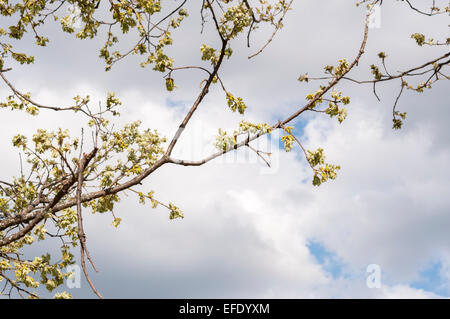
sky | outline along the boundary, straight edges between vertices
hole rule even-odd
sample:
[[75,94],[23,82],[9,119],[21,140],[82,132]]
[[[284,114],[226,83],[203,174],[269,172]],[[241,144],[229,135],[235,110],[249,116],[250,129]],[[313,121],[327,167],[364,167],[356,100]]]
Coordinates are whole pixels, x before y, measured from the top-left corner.
[[[338,178],[317,188],[311,185],[312,172],[298,147],[287,153],[279,149],[275,133],[271,142],[261,139],[257,145],[273,152],[272,169],[244,149],[198,167],[162,166],[140,186],[143,191],[154,190],[158,200],[173,202],[183,210],[185,219],[170,221],[167,210],[140,205],[132,193],[128,193],[113,212],[123,220],[117,229],[111,226],[112,215],[85,213],[84,221],[89,250],[99,270],[90,277],[105,298],[446,298],[450,296],[450,197],[450,173],[447,167],[450,160],[449,83],[442,81],[422,94],[406,91],[397,108],[408,113],[403,130],[392,131],[392,106],[400,86],[398,82],[378,86],[380,102],[373,96],[372,87],[343,82],[337,87],[351,97],[347,120],[342,123],[321,114],[306,114],[294,122],[296,134],[308,149],[323,148],[329,162],[342,165]],[[235,39],[233,57],[225,62],[221,76],[230,92],[245,99],[248,109],[244,117],[227,110],[224,94],[218,87],[213,88],[199,108],[174,151],[175,158],[199,159],[214,151],[213,142],[219,128],[234,130],[241,119],[273,123],[288,116],[305,103],[305,95],[317,89],[318,83],[298,83],[299,74],[322,76],[324,65],[335,64],[342,58],[353,59],[360,46],[365,12],[352,1],[320,0],[295,1],[285,20],[285,25],[264,52],[251,60],[246,57],[263,45],[271,31],[263,29],[253,35],[251,48],[247,48],[245,38]],[[89,94],[93,101],[104,100],[107,91],[114,91],[123,103],[122,117],[118,124],[139,120],[170,138],[199,92],[203,74],[193,71],[173,75],[178,89],[166,93],[161,75],[140,67],[136,57],[123,61],[106,74],[98,56],[101,40],[80,41],[58,31],[56,25],[49,25],[50,41],[48,48],[35,48],[26,43],[18,44],[35,54],[36,62],[31,66],[16,66],[7,75],[18,89],[31,92],[35,100],[54,105],[68,105],[76,94]],[[366,52],[352,76],[361,79],[370,77],[370,64],[378,63],[377,52],[384,51],[388,54],[387,65],[393,72],[421,64],[448,51],[447,47],[418,47],[410,35],[418,31],[436,39],[448,37],[448,16],[428,17],[409,10],[403,2],[385,0],[380,12],[380,26],[371,29]],[[12,147],[10,138],[19,133],[30,136],[39,128],[69,128],[75,136],[86,124],[81,116],[65,113],[43,112],[38,118],[1,109],[0,144],[4,150],[0,172],[1,179],[6,179],[19,172],[18,153]],[[191,3],[184,31],[174,34],[173,56],[177,65],[199,64],[200,45],[218,43],[211,25],[201,34],[197,7]],[[83,278],[79,288],[60,287],[78,298],[95,298]],[[377,265],[380,272],[380,286],[370,288],[368,265]],[[31,253],[54,249],[58,243],[50,240],[38,245]],[[0,96],[9,95],[6,85],[0,85]]]

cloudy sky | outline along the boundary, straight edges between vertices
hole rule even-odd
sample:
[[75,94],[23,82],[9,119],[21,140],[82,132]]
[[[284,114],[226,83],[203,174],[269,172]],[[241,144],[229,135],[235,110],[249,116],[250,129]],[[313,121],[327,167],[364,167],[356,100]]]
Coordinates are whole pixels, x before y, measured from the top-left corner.
[[[100,272],[90,276],[103,295],[108,298],[421,298],[449,297],[450,293],[450,173],[447,167],[450,161],[449,84],[442,81],[425,93],[405,92],[397,108],[409,114],[401,131],[392,131],[392,106],[399,88],[399,82],[378,87],[381,103],[372,95],[372,87],[343,83],[338,88],[352,97],[347,120],[340,124],[324,115],[308,114],[294,123],[299,137],[309,149],[324,148],[329,162],[339,164],[342,168],[337,179],[318,188],[311,185],[312,173],[298,148],[287,154],[276,144],[261,140],[259,147],[269,147],[274,154],[272,170],[244,150],[200,167],[164,166],[146,180],[142,188],[145,192],[152,189],[160,200],[173,202],[183,210],[186,219],[169,221],[167,210],[140,205],[134,196],[124,197],[114,213],[123,220],[118,230],[111,226],[111,214],[93,215],[86,212],[85,223],[89,249]],[[248,106],[245,120],[274,122],[287,116],[304,104],[306,94],[317,89],[317,83],[298,83],[299,74],[322,75],[322,67],[343,58],[353,59],[360,45],[365,12],[352,1],[328,1],[298,0],[286,18],[285,26],[264,53],[248,61],[247,57],[263,44],[269,33],[264,29],[255,34],[251,49],[246,47],[245,39],[237,39],[233,45],[235,54],[225,64],[221,75],[229,91],[244,98]],[[140,68],[138,59],[130,58],[115,66],[111,72],[105,73],[97,51],[102,44],[100,40],[80,41],[61,33],[54,25],[48,27],[51,42],[47,48],[29,48],[36,56],[35,66],[17,67],[7,74],[19,90],[32,92],[34,99],[46,104],[69,105],[73,96],[90,94],[93,101],[104,100],[107,91],[114,91],[124,104],[120,123],[142,120],[144,126],[157,129],[170,138],[198,93],[202,75],[195,71],[175,74],[177,88],[172,94],[165,91],[161,74]],[[387,64],[393,72],[418,65],[445,52],[447,47],[418,47],[409,35],[418,31],[436,39],[448,37],[448,16],[430,18],[410,11],[403,2],[385,1],[381,9],[380,26],[370,30],[367,50],[353,76],[362,79],[370,76],[370,64],[378,62],[377,53],[384,50],[388,56]],[[234,129],[242,118],[227,109],[223,93],[217,86],[208,94],[173,153],[176,158],[199,159],[213,151],[213,141],[218,128]],[[2,109],[0,130],[3,153],[0,177],[6,179],[19,171],[18,154],[11,146],[11,138],[18,133],[31,136],[37,128],[68,127],[76,135],[84,124],[82,116],[44,112],[37,118]],[[213,44],[217,41],[211,27],[201,35],[197,5],[192,2],[184,30],[176,35],[172,52],[177,65],[198,64],[201,43]],[[366,283],[368,265],[377,264],[381,270],[381,288],[369,288]],[[63,287],[75,297],[95,298],[84,279],[79,289]],[[3,84],[0,90],[2,98],[10,93]],[[50,249],[58,243],[50,241],[43,245]]]

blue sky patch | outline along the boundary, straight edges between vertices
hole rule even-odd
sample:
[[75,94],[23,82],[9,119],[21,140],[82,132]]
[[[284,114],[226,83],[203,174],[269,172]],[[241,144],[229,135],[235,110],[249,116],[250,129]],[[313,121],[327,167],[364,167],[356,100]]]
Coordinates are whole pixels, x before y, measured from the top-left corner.
[[181,100],[176,100],[169,97],[167,97],[165,103],[166,101],[166,105],[170,107],[184,107],[186,105],[187,101]]

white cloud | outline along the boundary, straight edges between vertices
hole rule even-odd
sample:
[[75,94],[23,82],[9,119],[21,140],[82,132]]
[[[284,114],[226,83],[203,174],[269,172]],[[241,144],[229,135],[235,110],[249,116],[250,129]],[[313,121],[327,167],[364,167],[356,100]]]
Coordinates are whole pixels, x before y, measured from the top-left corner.
[[442,297],[433,293],[428,292],[421,289],[414,289],[410,287],[403,285],[396,285],[396,286],[384,288],[382,291],[382,298],[391,299],[423,299],[438,298],[442,298]]

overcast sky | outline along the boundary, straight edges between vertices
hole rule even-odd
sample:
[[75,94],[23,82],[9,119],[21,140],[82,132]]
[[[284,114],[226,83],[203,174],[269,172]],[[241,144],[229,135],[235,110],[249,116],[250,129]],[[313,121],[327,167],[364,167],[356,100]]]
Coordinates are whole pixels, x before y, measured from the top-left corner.
[[[90,276],[106,298],[325,298],[373,298],[446,297],[450,296],[450,176],[449,83],[442,81],[425,93],[405,92],[397,108],[409,114],[401,131],[392,130],[392,106],[400,86],[395,82],[379,87],[380,102],[373,96],[372,87],[344,83],[338,88],[352,97],[347,120],[342,124],[321,114],[307,115],[295,122],[299,137],[309,149],[324,148],[328,161],[342,166],[338,178],[318,188],[311,185],[312,173],[298,149],[286,154],[273,143],[274,164],[271,170],[244,152],[197,167],[164,166],[148,178],[142,186],[144,192],[152,189],[160,200],[175,203],[186,214],[183,220],[169,221],[167,210],[140,205],[131,193],[115,208],[115,215],[124,219],[118,229],[111,226],[111,214],[87,215],[84,219],[90,252],[101,272]],[[229,91],[244,98],[249,107],[244,119],[272,123],[289,115],[304,104],[306,94],[317,89],[318,83],[298,83],[299,74],[322,75],[323,66],[336,63],[341,58],[353,59],[359,49],[365,12],[352,1],[322,0],[297,0],[285,21],[285,26],[262,54],[251,60],[246,58],[261,46],[269,33],[261,29],[252,40],[253,47],[248,49],[243,38],[233,44],[235,53],[225,64],[221,75]],[[171,139],[178,124],[198,94],[202,75],[195,71],[175,74],[177,89],[171,93],[165,92],[162,75],[139,67],[139,59],[124,60],[107,73],[98,55],[101,40],[75,41],[52,26],[48,28],[51,42],[47,48],[30,48],[36,55],[36,65],[16,68],[7,74],[19,90],[31,92],[36,100],[46,104],[69,105],[73,96],[90,94],[93,101],[104,100],[107,91],[114,91],[124,104],[122,123],[141,119],[145,127],[155,128]],[[447,51],[448,47],[418,47],[409,35],[418,31],[436,39],[449,37],[448,16],[430,18],[411,11],[403,2],[385,1],[381,9],[380,27],[371,29],[366,53],[352,75],[360,79],[370,77],[370,64],[378,62],[377,53],[384,50],[388,56],[387,63],[393,72],[418,65]],[[219,127],[234,129],[242,118],[227,109],[223,92],[216,86],[205,99],[174,152],[174,157],[199,159],[213,151],[214,137]],[[4,180],[19,171],[18,154],[11,146],[11,138],[19,132],[30,137],[37,128],[69,127],[76,136],[83,126],[82,117],[69,114],[44,112],[38,117],[26,116],[22,113],[1,110],[0,142],[3,152],[0,176]],[[198,63],[201,43],[214,44],[213,30],[208,29],[201,35],[197,4],[192,1],[184,30],[176,34],[172,51],[177,65]],[[373,263],[380,266],[382,288],[368,288],[366,268]],[[80,290],[61,287],[76,297],[95,298],[84,279]],[[6,85],[0,85],[1,97],[9,94]],[[44,248],[53,249],[58,242],[49,240]]]

